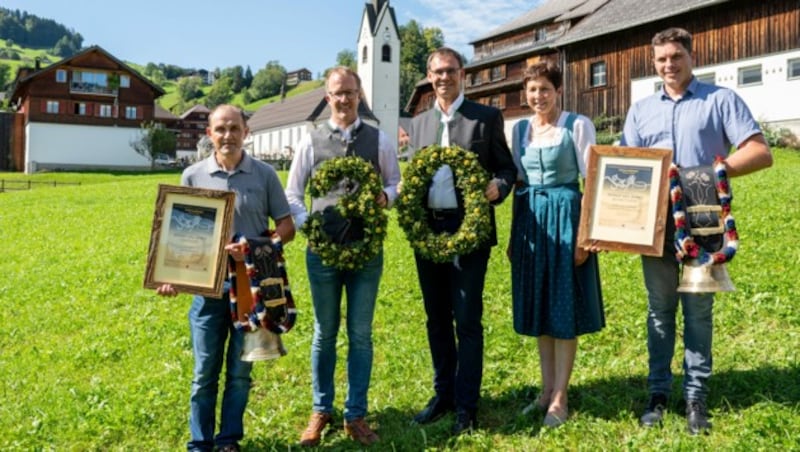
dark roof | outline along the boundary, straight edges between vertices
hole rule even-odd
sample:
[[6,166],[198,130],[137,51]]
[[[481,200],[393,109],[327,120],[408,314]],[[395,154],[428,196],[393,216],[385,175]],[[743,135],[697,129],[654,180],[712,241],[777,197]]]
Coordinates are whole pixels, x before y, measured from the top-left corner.
[[178,120],[179,118],[168,110],[162,107],[156,102],[154,112],[154,117],[157,119],[174,120]]
[[20,69],[17,78],[11,91],[13,93],[11,97],[13,101],[16,97],[16,93],[18,88],[25,85],[34,78],[42,74],[53,71],[62,66],[70,64],[74,60],[90,53],[94,52],[99,53],[111,60],[122,68],[140,79],[150,86],[156,94],[155,97],[157,98],[165,94],[164,90],[150,81],[150,80],[131,67],[115,57],[99,46],[95,45],[87,48],[69,57],[56,62],[40,70],[32,70],[29,68]]
[[197,104],[199,105],[195,105],[183,113],[180,117],[181,119],[185,119],[190,115],[193,113],[210,113],[210,109],[209,109],[205,106],[201,104]]
[[[382,14],[390,14],[391,19],[395,30],[399,30],[394,10],[394,8],[390,6],[388,0],[373,0],[365,5],[364,13],[367,17],[370,30],[372,35],[376,36],[379,31],[376,27]],[[362,17],[362,24],[363,22],[363,15]]]
[[571,11],[572,10],[581,6],[585,3],[593,2],[593,0],[550,0],[543,4],[523,14],[516,19],[494,29],[485,35],[469,43],[474,44],[482,41],[541,23],[549,23],[554,22],[556,18]]
[[[299,123],[308,121],[313,122],[330,118],[331,114],[330,109],[325,100],[325,86],[298,95],[286,98],[280,101],[267,104],[258,109],[248,121],[248,126],[251,132],[276,128],[291,124]],[[359,116],[363,119],[378,120],[362,100],[359,105]]]
[[[597,11],[589,15],[575,25],[569,32],[555,43],[560,46],[597,37],[675,16],[688,12],[727,2],[731,0],[650,0],[646,1],[636,0],[610,0]],[[555,2],[561,0],[551,0]]]

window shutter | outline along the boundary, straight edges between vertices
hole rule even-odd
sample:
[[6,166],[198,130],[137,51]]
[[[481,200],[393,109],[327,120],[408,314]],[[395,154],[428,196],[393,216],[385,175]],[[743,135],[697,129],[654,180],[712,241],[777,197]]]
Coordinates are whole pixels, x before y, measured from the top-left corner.
[[46,100],[42,100],[41,103],[41,112],[46,113],[47,111],[47,102]]
[[86,115],[88,116],[92,116],[93,112],[93,104],[88,102],[86,104]]
[[136,108],[136,119],[140,120],[143,119],[143,108],[138,107],[134,107]]

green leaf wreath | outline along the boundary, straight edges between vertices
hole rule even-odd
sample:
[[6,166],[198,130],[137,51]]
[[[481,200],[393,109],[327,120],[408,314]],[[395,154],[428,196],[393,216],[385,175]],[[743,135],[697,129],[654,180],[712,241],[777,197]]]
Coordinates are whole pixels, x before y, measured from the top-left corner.
[[322,230],[322,212],[317,212],[310,214],[302,229],[313,249],[321,258],[324,264],[343,270],[357,270],[379,253],[386,234],[387,218],[383,208],[379,206],[376,200],[383,188],[380,178],[370,163],[360,157],[339,157],[325,161],[317,170],[310,182],[309,192],[312,198],[324,197],[338,182],[345,178],[358,182],[360,188],[354,193],[348,194],[339,199],[335,207],[342,216],[349,219],[360,218],[364,220],[364,239],[342,244],[334,243],[329,235]]
[[[417,153],[406,168],[403,175],[402,191],[396,202],[398,213],[398,221],[413,249],[423,257],[436,262],[446,262],[458,255],[467,254],[477,249],[489,236],[491,229],[490,204],[484,195],[490,177],[480,164],[476,155],[457,146],[444,147],[438,146],[431,146]],[[426,209],[429,186],[435,172],[445,163],[453,170],[456,186],[462,194],[465,215],[459,229],[454,233],[436,233],[428,226]]]

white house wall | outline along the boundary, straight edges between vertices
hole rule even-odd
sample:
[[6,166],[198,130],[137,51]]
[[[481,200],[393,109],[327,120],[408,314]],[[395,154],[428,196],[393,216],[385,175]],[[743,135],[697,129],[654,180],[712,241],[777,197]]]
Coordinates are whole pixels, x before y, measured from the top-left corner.
[[250,134],[245,143],[252,144],[251,149],[255,157],[269,160],[279,158],[289,158],[292,156],[286,154],[288,150],[287,148],[296,149],[299,142],[303,135],[307,132],[309,123],[304,122],[287,125],[277,128],[261,130]]
[[[713,73],[716,85],[732,89],[745,101],[756,119],[779,126],[792,129],[794,133],[800,134],[800,103],[796,101],[800,96],[800,78],[788,79],[788,61],[800,58],[800,48],[791,51],[761,56],[757,58],[743,59],[728,63],[694,68],[693,73],[699,77]],[[632,80],[631,87],[632,102],[635,102],[653,93],[660,80],[657,76]],[[750,86],[738,86],[738,69],[761,64],[762,83]]]
[[142,135],[138,128],[56,124],[32,122],[26,126],[25,161],[26,172],[29,173],[44,169],[143,169],[151,167],[149,160],[135,151],[130,144]]

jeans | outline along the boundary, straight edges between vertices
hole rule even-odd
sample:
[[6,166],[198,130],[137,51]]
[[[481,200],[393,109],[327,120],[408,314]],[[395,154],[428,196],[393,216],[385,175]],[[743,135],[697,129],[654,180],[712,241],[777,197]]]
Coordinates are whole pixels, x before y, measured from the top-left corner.
[[[232,323],[228,295],[228,287],[226,283],[222,300],[195,295],[188,315],[190,327],[194,360],[194,365],[190,404],[190,425],[191,441],[187,443],[187,450],[212,451],[215,445],[219,447],[238,442],[243,436],[243,415],[246,407],[251,381],[250,375],[253,363],[241,361],[240,357],[243,345],[243,333],[235,329]],[[219,433],[214,437],[216,422],[216,406],[220,372],[224,356],[226,363],[225,385],[222,402]],[[224,344],[229,337],[227,351]]]
[[485,277],[490,251],[488,247],[457,258],[458,262],[435,263],[415,255],[418,276],[427,317],[426,325],[434,372],[434,390],[441,399],[454,402],[457,409],[472,412],[476,411],[481,388],[484,343],[482,321],[483,304],[482,299]]
[[306,261],[315,318],[311,353],[313,408],[314,412],[332,413],[335,393],[334,376],[336,361],[336,342],[341,319],[341,307],[342,289],[345,289],[347,298],[346,319],[348,342],[347,365],[348,388],[345,403],[344,418],[348,421],[367,416],[367,395],[371,377],[373,357],[372,326],[376,299],[383,266],[383,251],[357,271],[344,271],[323,264],[319,255],[307,250]]
[[651,394],[656,393],[670,394],[672,381],[671,362],[674,355],[677,305],[680,298],[684,321],[684,351],[683,368],[684,372],[683,391],[685,400],[705,401],[708,393],[707,383],[712,371],[713,293],[677,293],[679,279],[679,265],[672,254],[666,253],[661,257],[641,256],[645,283],[648,293],[648,316],[647,320],[649,363],[648,388]]

